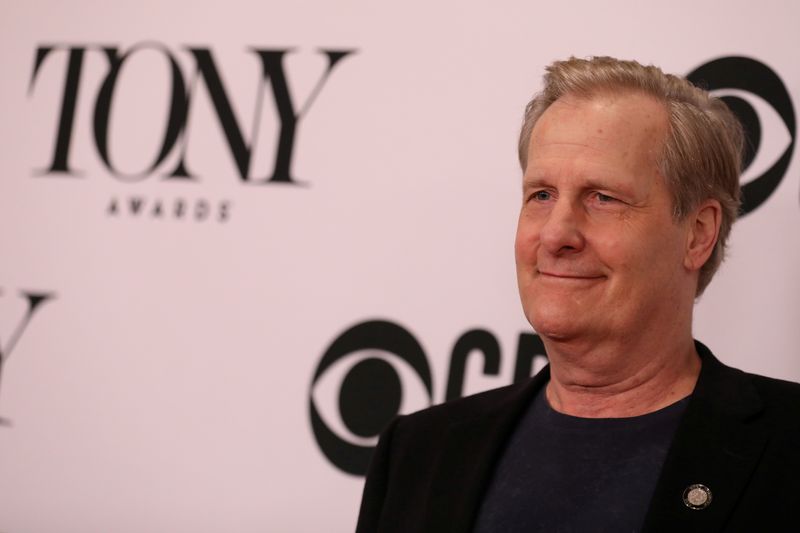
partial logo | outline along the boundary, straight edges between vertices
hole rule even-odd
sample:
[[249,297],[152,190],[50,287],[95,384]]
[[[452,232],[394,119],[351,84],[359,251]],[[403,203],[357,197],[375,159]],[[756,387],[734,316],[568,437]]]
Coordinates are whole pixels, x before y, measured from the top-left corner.
[[785,176],[794,152],[796,136],[796,119],[793,104],[787,88],[776,72],[762,62],[747,57],[734,56],[715,59],[698,67],[688,74],[687,78],[693,83],[710,91],[724,101],[739,119],[744,127],[746,138],[745,157],[743,163],[742,203],[741,214],[746,215],[764,204],[777,188]]
[[[431,366],[422,346],[415,336],[403,326],[387,320],[370,320],[352,326],[336,337],[324,353],[314,373],[309,394],[309,412],[312,429],[321,451],[330,462],[342,471],[354,475],[364,475],[381,432],[395,416],[415,411],[433,405],[435,398]],[[484,329],[472,329],[461,335],[453,345],[443,400],[451,400],[463,396],[468,359],[479,357],[483,375],[498,376],[501,365],[501,350],[496,336]],[[514,383],[525,380],[545,364],[546,358],[543,344],[537,335],[523,332],[519,336],[513,376]]]
[[[209,174],[195,163],[210,149],[204,137],[197,135],[197,128],[217,119],[220,144],[227,147],[233,181],[248,185],[299,185],[292,168],[300,127],[336,67],[353,50],[322,49],[306,55],[288,48],[249,48],[246,53],[254,69],[253,101],[241,102],[240,91],[233,91],[210,48],[193,46],[174,50],[159,42],[141,42],[129,47],[64,44],[37,47],[29,85],[29,96],[41,93],[60,102],[49,162],[35,173],[40,176],[79,179],[84,173],[72,156],[76,144],[95,146],[96,160],[114,180],[131,184],[146,180],[190,184],[206,180]],[[225,199],[153,197],[137,194],[110,198],[104,211],[110,216],[116,216],[227,221],[231,215],[231,202]],[[314,56],[311,64],[290,76],[288,64],[297,56]],[[150,100],[141,98],[143,92],[161,91],[162,106],[156,93]],[[90,114],[80,112],[87,99],[80,96],[88,92]],[[74,134],[91,130],[91,138]],[[291,90],[300,84],[303,92]],[[273,163],[268,170],[263,161]],[[239,110],[248,109],[249,117]],[[297,77],[307,82],[298,84]],[[49,150],[49,142],[41,145]]]
[[[55,294],[48,292],[19,291],[19,297],[25,301],[25,309],[21,315],[10,328],[10,335],[4,343],[0,337],[0,387],[3,380],[7,363],[17,345],[37,311],[42,307],[44,303],[55,298]],[[10,425],[10,421],[6,418],[0,416],[0,425]],[[0,297],[4,296],[2,290],[0,290]],[[9,331],[9,329],[3,328],[3,331]]]

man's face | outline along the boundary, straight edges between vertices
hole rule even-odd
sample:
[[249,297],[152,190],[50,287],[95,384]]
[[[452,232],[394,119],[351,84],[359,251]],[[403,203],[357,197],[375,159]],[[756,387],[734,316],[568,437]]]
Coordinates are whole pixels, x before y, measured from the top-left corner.
[[663,105],[647,96],[633,93],[599,95],[584,99],[567,95],[554,102],[538,121],[532,133],[523,185],[523,199],[515,245],[518,280],[524,312],[536,331],[546,338],[561,340],[623,338],[642,334],[672,319],[688,295],[694,295],[693,279],[684,267],[688,224],[674,222],[670,192],[656,166],[668,127],[668,119]]

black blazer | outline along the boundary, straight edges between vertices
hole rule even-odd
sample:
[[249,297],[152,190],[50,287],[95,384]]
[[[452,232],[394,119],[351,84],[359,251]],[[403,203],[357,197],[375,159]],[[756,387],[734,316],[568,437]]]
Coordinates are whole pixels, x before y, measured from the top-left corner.
[[[643,526],[644,532],[729,531],[756,532],[800,532],[800,385],[745,373],[721,364],[704,345],[696,343],[703,363],[699,379],[668,453]],[[464,398],[395,419],[380,438],[366,481],[356,533],[425,532],[462,533],[470,532],[497,461],[509,437],[527,406],[549,379],[549,368],[544,369],[529,381]],[[709,487],[713,495],[707,508],[693,511],[683,503],[684,489],[697,482]]]

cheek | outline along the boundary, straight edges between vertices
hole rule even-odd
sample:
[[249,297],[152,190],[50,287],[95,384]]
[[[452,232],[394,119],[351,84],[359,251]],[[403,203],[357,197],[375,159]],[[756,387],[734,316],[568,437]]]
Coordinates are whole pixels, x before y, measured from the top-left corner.
[[604,226],[591,228],[584,232],[584,236],[587,247],[591,249],[593,254],[604,263],[621,265],[627,263],[631,258],[632,253],[637,245],[637,239],[630,237],[630,232],[623,228],[613,225],[604,225]]
[[532,223],[521,218],[518,224],[515,241],[515,255],[517,262],[530,262],[536,258],[538,243],[538,228]]
[[601,261],[609,265],[613,265],[614,270],[641,279],[654,281],[677,269],[680,263],[680,241],[679,236],[662,228],[651,227],[644,231],[627,231],[621,230],[613,234],[607,234],[603,240],[601,245],[596,248]]

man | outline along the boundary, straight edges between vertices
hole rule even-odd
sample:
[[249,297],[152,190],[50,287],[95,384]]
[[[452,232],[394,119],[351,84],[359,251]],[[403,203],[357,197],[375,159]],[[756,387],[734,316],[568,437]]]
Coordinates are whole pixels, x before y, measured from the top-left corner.
[[527,106],[519,147],[523,173],[523,198],[516,239],[517,280],[525,315],[543,340],[551,364],[529,382],[472,396],[395,420],[382,436],[366,481],[358,532],[655,531],[800,531],[800,385],[747,374],[725,366],[691,336],[693,305],[720,264],[738,204],[742,135],[740,126],[723,103],[685,81],[651,66],[609,58],[573,59],[548,66],[544,90]]

